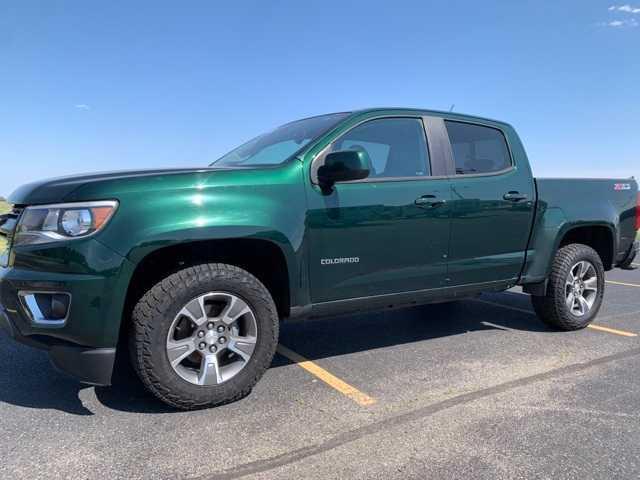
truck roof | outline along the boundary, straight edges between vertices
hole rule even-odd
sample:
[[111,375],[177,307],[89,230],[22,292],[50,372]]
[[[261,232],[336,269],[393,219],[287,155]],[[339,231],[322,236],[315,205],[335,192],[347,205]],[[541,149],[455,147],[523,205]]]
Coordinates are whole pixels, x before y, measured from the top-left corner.
[[380,111],[400,111],[414,113],[418,113],[422,115],[428,115],[445,116],[451,118],[457,118],[461,120],[467,120],[471,121],[476,120],[489,122],[511,126],[506,122],[486,117],[449,111],[445,111],[429,109],[412,108],[402,107],[373,107],[371,108],[367,108],[355,110],[348,113],[355,114],[365,114]]

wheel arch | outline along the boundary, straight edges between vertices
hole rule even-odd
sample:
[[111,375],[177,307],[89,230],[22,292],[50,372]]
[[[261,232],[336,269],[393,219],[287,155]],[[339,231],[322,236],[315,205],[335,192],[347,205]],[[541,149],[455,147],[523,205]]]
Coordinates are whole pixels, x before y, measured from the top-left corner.
[[526,263],[520,283],[535,289],[534,285],[541,285],[544,291],[544,285],[550,274],[554,258],[559,249],[570,243],[578,243],[587,245],[594,249],[601,257],[605,270],[611,270],[615,263],[616,239],[616,228],[609,222],[568,222],[564,221],[551,225],[544,226],[544,222],[540,221],[534,224],[535,233],[528,251]]
[[615,256],[615,231],[612,225],[605,223],[590,223],[586,224],[569,225],[557,238],[554,253],[566,245],[573,243],[577,243],[589,246],[595,250],[601,258],[605,270],[609,270],[613,268]]
[[295,275],[285,252],[282,247],[275,242],[261,238],[227,238],[225,239],[201,240],[162,246],[146,252],[145,255],[139,257],[128,284],[120,332],[121,339],[125,336],[133,308],[141,296],[163,278],[184,268],[205,263],[223,263],[233,265],[246,270],[260,280],[270,292],[276,305],[280,318],[289,317],[292,302],[291,293],[291,275]]

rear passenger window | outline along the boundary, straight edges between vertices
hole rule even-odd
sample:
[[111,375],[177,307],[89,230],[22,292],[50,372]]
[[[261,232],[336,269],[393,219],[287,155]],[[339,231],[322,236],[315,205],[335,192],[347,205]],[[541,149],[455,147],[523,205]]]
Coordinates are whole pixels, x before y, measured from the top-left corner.
[[347,150],[365,150],[371,160],[372,168],[369,178],[417,177],[430,175],[428,152],[423,125],[421,119],[411,118],[385,118],[368,121],[354,128],[334,142],[330,151]]
[[445,120],[446,127],[452,148],[455,164],[456,174],[478,174],[494,172],[506,169],[511,165],[511,159],[504,135],[500,130],[489,127],[459,122]]

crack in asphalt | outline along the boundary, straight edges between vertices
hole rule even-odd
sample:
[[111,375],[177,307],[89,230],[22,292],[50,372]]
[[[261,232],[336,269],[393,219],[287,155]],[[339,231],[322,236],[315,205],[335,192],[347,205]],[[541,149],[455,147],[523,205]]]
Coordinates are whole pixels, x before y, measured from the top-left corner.
[[573,364],[538,374],[510,381],[494,386],[460,395],[404,413],[383,419],[377,422],[363,426],[336,436],[323,443],[308,446],[265,459],[247,463],[215,474],[195,477],[191,480],[230,480],[275,469],[334,449],[376,433],[421,419],[425,418],[447,409],[465,404],[538,382],[569,374],[580,372],[594,367],[615,361],[632,357],[640,354],[640,347],[585,362]]

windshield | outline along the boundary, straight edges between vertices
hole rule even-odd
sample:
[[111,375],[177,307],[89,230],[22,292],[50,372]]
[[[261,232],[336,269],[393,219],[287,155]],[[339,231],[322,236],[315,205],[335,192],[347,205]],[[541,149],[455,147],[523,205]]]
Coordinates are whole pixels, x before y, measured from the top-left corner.
[[346,117],[349,113],[335,113],[296,121],[283,125],[268,133],[261,135],[233,150],[214,162],[210,166],[222,167],[239,166],[249,167],[278,165],[286,161],[309,143],[331,129]]

